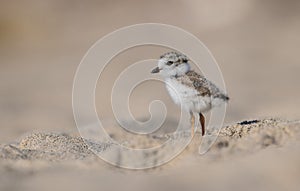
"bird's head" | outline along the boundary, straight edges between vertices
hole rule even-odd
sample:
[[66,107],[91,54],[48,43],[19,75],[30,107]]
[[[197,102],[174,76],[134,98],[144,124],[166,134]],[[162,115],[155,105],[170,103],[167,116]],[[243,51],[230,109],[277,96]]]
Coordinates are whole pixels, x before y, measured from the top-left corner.
[[187,57],[184,55],[180,53],[174,52],[169,52],[164,54],[163,54],[160,58],[158,62],[158,67],[154,68],[151,73],[160,73],[162,76],[167,77],[172,77],[181,76],[183,75],[190,70],[190,66],[188,62],[189,61]]

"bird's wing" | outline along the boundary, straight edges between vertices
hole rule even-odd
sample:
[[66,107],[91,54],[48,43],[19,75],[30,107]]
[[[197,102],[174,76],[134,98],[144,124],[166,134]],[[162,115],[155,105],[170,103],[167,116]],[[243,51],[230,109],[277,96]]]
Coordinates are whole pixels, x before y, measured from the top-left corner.
[[185,84],[193,87],[199,92],[199,96],[211,96],[215,98],[220,98],[226,100],[230,99],[218,88],[218,87],[208,80],[203,76],[199,74],[194,71],[190,71],[186,73],[188,80],[184,80],[183,83],[187,83]]
[[204,77],[197,73],[193,71],[190,71],[186,73],[188,80],[183,81],[183,83],[188,83],[185,85],[189,85],[189,86],[194,88],[195,89],[199,92],[199,96],[211,96],[212,91],[211,91],[206,79]]

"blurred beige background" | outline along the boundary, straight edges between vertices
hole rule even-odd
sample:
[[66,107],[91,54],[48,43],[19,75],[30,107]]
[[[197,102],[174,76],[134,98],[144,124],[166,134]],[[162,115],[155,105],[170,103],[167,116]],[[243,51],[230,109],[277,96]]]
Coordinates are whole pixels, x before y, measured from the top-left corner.
[[[269,117],[281,117],[291,119],[299,119],[300,91],[298,84],[300,80],[299,74],[300,68],[299,48],[300,44],[300,1],[261,0],[233,0],[223,1],[219,0],[145,1],[134,0],[91,1],[87,2],[66,0],[40,1],[17,1],[1,0],[0,6],[0,142],[12,141],[27,132],[36,131],[76,131],[72,113],[72,84],[76,69],[85,53],[95,41],[107,34],[121,27],[138,23],[149,22],[163,23],[178,26],[190,32],[196,36],[210,49],[217,61],[223,73],[228,92],[231,98],[229,105],[225,123],[229,124],[246,119]],[[155,47],[141,47],[122,54],[115,59],[110,67],[105,72],[102,82],[97,89],[97,109],[102,118],[110,120],[112,117],[109,99],[112,82],[125,67],[141,59],[157,58],[165,50]],[[168,108],[176,108],[168,98],[162,84],[157,84],[150,87],[161,88],[160,95],[149,94],[142,88],[133,95],[137,99],[131,99],[132,113],[144,113],[147,117],[149,99],[159,97],[166,101]]]

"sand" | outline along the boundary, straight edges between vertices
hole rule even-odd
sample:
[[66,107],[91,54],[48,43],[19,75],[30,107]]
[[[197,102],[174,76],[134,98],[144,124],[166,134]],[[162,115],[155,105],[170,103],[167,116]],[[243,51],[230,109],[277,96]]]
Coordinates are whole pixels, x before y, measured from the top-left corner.
[[[266,119],[262,120],[246,121],[222,128],[217,140],[209,151],[203,155],[198,155],[198,149],[201,139],[199,131],[188,147],[177,157],[165,165],[146,170],[128,170],[109,165],[88,149],[86,144],[80,136],[63,133],[35,133],[27,135],[18,141],[0,146],[0,180],[1,190],[41,190],[66,189],[79,190],[87,188],[105,190],[110,189],[117,190],[152,190],[160,188],[166,190],[198,190],[202,189],[211,190],[220,189],[241,190],[265,190],[269,189],[276,190],[290,189],[295,190],[299,187],[300,168],[299,164],[300,158],[299,150],[300,146],[300,122],[275,119]],[[110,148],[105,143],[96,145],[103,152],[107,152]],[[146,145],[150,142],[143,141]]]
[[[27,190],[151,190],[299,190],[300,165],[299,142],[299,123],[294,120],[300,120],[300,90],[299,86],[300,76],[299,36],[300,32],[300,1],[258,0],[243,0],[213,1],[195,0],[169,1],[153,0],[149,1],[131,0],[97,1],[44,0],[10,1],[0,1],[0,174],[0,191]],[[224,126],[217,141],[208,153],[200,156],[197,151],[202,138],[198,132],[193,141],[180,156],[163,166],[141,171],[120,169],[110,165],[100,159],[89,150],[78,135],[72,109],[72,93],[73,81],[78,65],[89,48],[100,38],[122,27],[144,22],[159,23],[174,25],[192,33],[206,45],[214,56],[223,75],[230,101],[227,108]],[[140,60],[157,58],[170,49],[154,46],[139,46],[125,51],[112,60],[99,79],[96,90],[96,107],[100,120],[109,124],[116,122],[111,105],[111,90],[115,81],[123,70]],[[166,126],[174,127],[179,117],[179,110],[169,97],[163,84],[148,82],[136,87],[130,98],[130,110],[137,119],[149,119],[149,104],[154,100],[162,100],[168,110]],[[161,143],[167,137],[176,138],[168,128],[166,137],[150,137],[124,136],[113,129],[108,129],[115,139],[129,145],[150,146]],[[107,152],[110,144],[105,142],[93,145],[101,152]],[[238,123],[242,120],[259,119],[257,123]]]

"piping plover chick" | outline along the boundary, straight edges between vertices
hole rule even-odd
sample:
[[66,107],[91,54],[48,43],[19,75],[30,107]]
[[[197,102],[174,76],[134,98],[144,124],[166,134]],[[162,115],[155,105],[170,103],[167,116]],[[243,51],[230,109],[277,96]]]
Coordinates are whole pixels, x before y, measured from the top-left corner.
[[151,73],[158,73],[162,75],[165,81],[168,92],[172,99],[176,104],[181,105],[186,111],[190,113],[190,119],[192,130],[192,136],[194,135],[195,127],[195,114],[199,115],[199,120],[201,125],[202,131],[202,136],[206,135],[205,134],[205,118],[203,113],[208,111],[214,107],[226,103],[230,98],[215,85],[203,76],[190,69],[189,59],[184,55],[180,53],[176,52],[168,52],[161,56],[158,62],[158,67],[154,68]]

